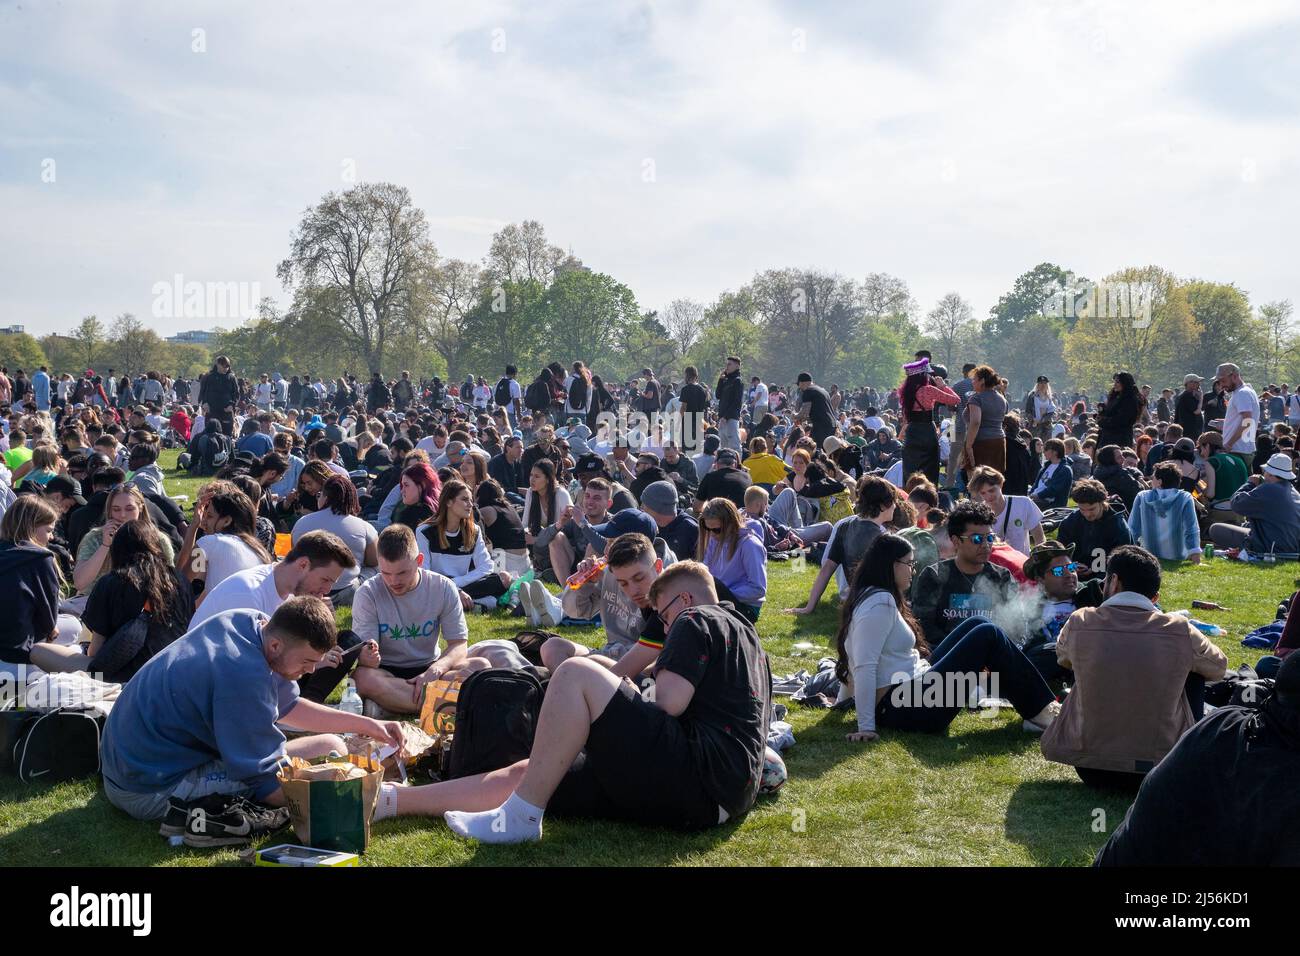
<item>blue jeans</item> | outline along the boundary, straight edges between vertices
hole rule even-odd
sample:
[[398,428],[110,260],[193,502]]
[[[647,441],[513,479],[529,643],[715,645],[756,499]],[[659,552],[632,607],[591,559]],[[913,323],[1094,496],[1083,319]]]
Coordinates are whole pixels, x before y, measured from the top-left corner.
[[1022,717],[1030,719],[1039,713],[1056,698],[1035,667],[1001,629],[986,619],[975,617],[962,621],[931,653],[931,667],[927,673],[891,688],[877,706],[877,725],[894,729],[941,733],[970,701],[970,691],[982,670],[987,667],[996,683],[989,688],[1011,702]]

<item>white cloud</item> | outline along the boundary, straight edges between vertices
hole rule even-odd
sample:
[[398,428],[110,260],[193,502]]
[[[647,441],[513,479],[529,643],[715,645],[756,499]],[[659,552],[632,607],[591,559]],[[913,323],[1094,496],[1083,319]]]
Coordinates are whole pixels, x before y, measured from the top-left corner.
[[[924,309],[955,288],[982,314],[1024,269],[1048,259],[1094,277],[1128,264],[1156,262],[1180,273],[1237,281],[1258,300],[1295,295],[1283,259],[1297,198],[1295,123],[1225,112],[1197,94],[1187,72],[1211,68],[1220,43],[1267,31],[1290,16],[1285,4],[945,3],[916,11],[921,23],[806,10],[772,1],[748,4],[476,5],[234,4],[113,4],[0,12],[0,108],[8,119],[0,139],[0,241],[10,251],[0,292],[0,318],[44,331],[67,328],[84,313],[148,312],[150,285],[167,276],[255,282],[284,299],[273,273],[300,213],[327,191],[343,188],[342,163],[354,161],[359,178],[403,182],[427,214],[442,254],[478,260],[495,228],[530,217],[543,221],[551,239],[628,284],[648,309],[684,295],[705,301],[772,265],[815,265],[857,276],[882,269],[906,278]],[[39,163],[47,155],[59,160],[57,184],[41,183]],[[194,27],[206,29],[207,53],[189,52]],[[492,52],[493,29],[504,29],[505,52]],[[644,160],[654,161],[655,182],[643,182]]]

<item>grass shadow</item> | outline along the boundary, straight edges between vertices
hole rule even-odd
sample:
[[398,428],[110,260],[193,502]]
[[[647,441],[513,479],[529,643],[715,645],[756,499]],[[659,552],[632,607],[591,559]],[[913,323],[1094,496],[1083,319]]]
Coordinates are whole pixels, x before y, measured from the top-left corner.
[[1039,866],[1087,865],[1122,819],[1133,799],[1133,795],[1093,788],[1077,781],[1031,781],[1023,783],[1014,790],[1007,807],[1004,832],[1008,841],[1022,845]]

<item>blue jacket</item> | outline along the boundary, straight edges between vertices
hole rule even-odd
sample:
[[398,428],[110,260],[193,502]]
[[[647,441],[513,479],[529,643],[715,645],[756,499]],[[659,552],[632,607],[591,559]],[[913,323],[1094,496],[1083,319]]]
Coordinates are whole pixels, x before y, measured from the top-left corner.
[[1235,493],[1231,500],[1231,507],[1234,512],[1250,520],[1250,534],[1246,543],[1247,550],[1260,554],[1272,552],[1288,554],[1300,553],[1300,497],[1291,483],[1262,481],[1257,487],[1248,483]]
[[214,616],[152,657],[123,689],[106,722],[101,750],[102,774],[121,789],[135,793],[168,793],[191,771],[218,760],[232,779],[245,782],[258,800],[277,790],[276,767],[284,751],[285,737],[275,725],[298,703],[298,685],[271,671],[262,648],[262,613],[237,609]]
[[1178,488],[1159,488],[1141,491],[1136,497],[1129,521],[1129,527],[1135,541],[1161,560],[1181,561],[1200,549],[1200,535],[1194,501],[1190,494]]
[[[1043,510],[1067,507],[1069,495],[1073,482],[1073,474],[1070,466],[1067,462],[1063,461],[1055,467],[1046,483],[1045,487],[1032,495],[1039,506]],[[1039,480],[1043,477],[1040,471]],[[1033,488],[1037,489],[1037,482]]]

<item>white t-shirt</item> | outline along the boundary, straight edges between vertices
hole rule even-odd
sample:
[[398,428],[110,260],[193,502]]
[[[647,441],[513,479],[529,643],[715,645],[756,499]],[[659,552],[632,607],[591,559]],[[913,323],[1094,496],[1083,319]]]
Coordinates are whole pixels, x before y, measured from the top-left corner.
[[767,386],[761,382],[754,386],[753,395],[753,403],[755,407],[766,406],[769,404],[769,392]]
[[477,387],[473,390],[473,398],[475,407],[485,409],[492,397],[493,391],[490,387],[485,384]]
[[1015,550],[1027,555],[1029,551],[1029,533],[1042,525],[1042,512],[1034,502],[1025,496],[1004,496],[1005,505],[1002,512],[997,515],[991,530]]
[[275,565],[267,564],[239,571],[231,575],[210,591],[205,590],[201,604],[190,622],[191,630],[220,613],[231,610],[257,610],[270,617],[285,599],[280,596],[275,584],[273,573]]
[[377,542],[378,532],[370,523],[356,516],[336,514],[328,508],[321,510],[304,515],[296,521],[292,529],[291,540],[295,545],[302,536],[311,531],[322,530],[334,534],[343,540],[352,552],[356,562],[356,567],[343,571],[333,589],[338,590],[348,586],[357,578],[364,563],[365,553],[368,543]]
[[269,382],[262,382],[257,385],[256,396],[256,400],[258,404],[265,405],[270,404],[272,397],[273,385]]
[[205,535],[196,542],[191,567],[198,559],[197,554],[201,553],[205,572],[205,591],[213,589],[230,576],[240,571],[260,566],[264,559],[236,536],[218,533]]
[[1223,433],[1225,441],[1245,418],[1250,421],[1240,436],[1226,451],[1253,455],[1256,450],[1256,433],[1259,416],[1259,400],[1254,390],[1244,382],[1242,387],[1233,392],[1225,414]]

